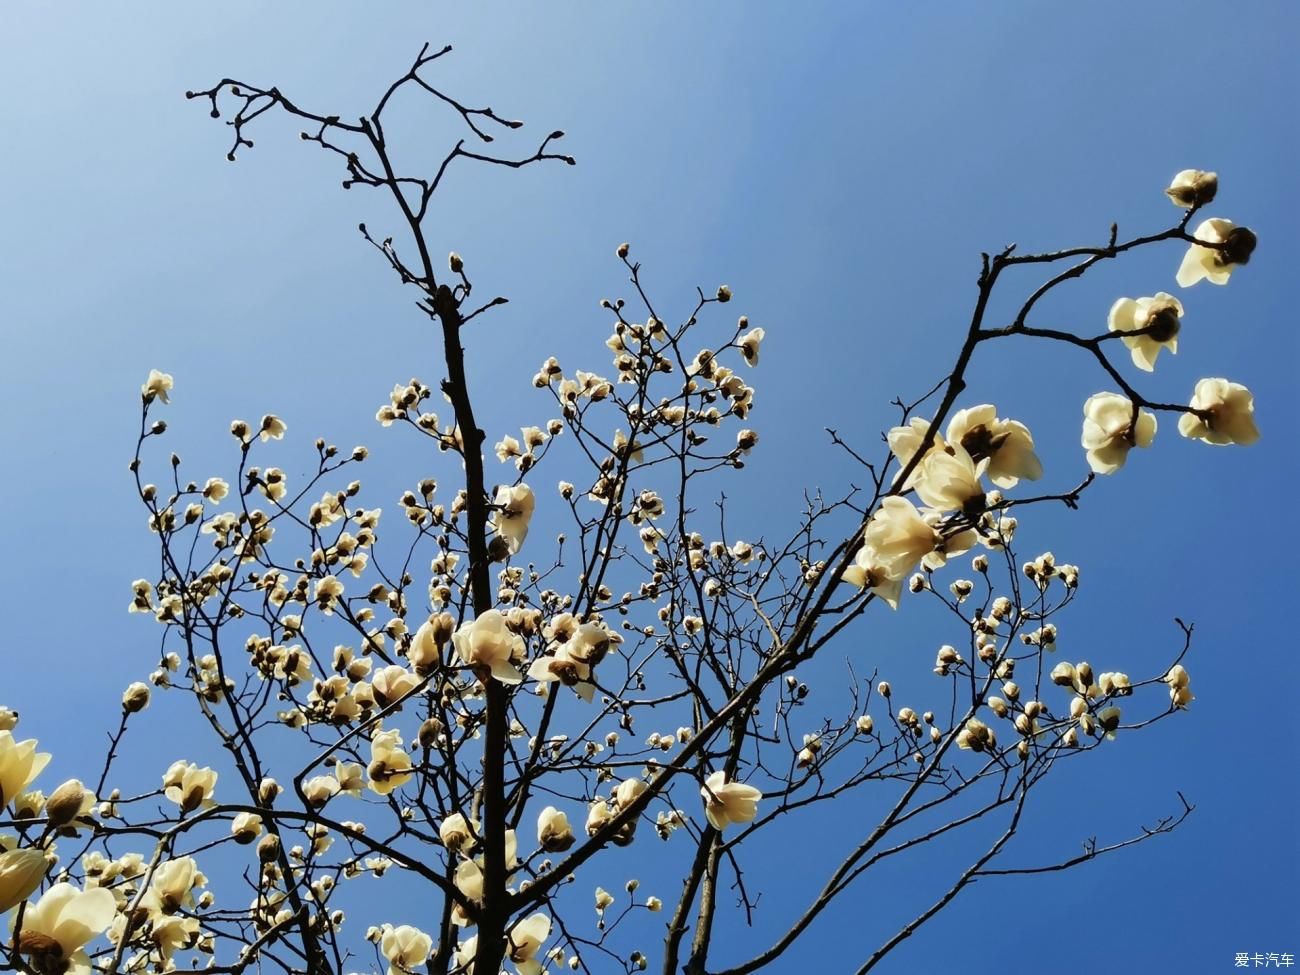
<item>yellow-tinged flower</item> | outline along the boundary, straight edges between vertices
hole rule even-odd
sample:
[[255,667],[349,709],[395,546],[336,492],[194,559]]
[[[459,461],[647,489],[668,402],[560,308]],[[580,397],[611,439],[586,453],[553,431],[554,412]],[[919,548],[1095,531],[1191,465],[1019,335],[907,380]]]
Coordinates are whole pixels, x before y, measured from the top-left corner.
[[507,628],[505,616],[498,610],[489,610],[470,621],[462,623],[453,636],[453,645],[458,656],[468,666],[489,671],[494,677],[505,684],[521,684],[522,676],[513,662],[524,655],[524,644],[522,638]]
[[1178,172],[1165,192],[1176,206],[1186,209],[1206,205],[1213,201],[1216,195],[1218,182],[1216,173],[1190,169]]
[[537,913],[516,923],[508,933],[508,952],[510,960],[516,967],[519,975],[540,975],[543,969],[536,956],[550,935],[551,921],[546,914]]
[[287,429],[285,422],[275,415],[264,415],[260,424],[259,435],[262,443],[272,439],[281,440]]
[[1212,218],[1200,223],[1193,235],[1198,241],[1221,246],[1207,247],[1197,243],[1191,245],[1180,266],[1176,276],[1177,283],[1182,287],[1189,287],[1204,279],[1216,285],[1225,285],[1236,267],[1247,264],[1255,248],[1257,240],[1255,234],[1245,227],[1238,227],[1226,219]]
[[570,848],[575,843],[575,836],[566,814],[553,806],[546,806],[539,815],[537,827],[539,845],[548,852],[562,852]]
[[88,815],[98,801],[94,793],[90,790],[77,778],[65,782],[55,789],[46,800],[45,811],[51,826],[57,828],[67,826]]
[[[916,416],[905,426],[894,427],[887,433],[887,441],[891,451],[897,459],[901,468],[906,468],[918,451],[930,429],[930,421]],[[936,429],[930,450],[942,450],[946,445],[942,435]],[[905,486],[910,489],[914,486],[919,476],[919,464],[909,477]]]
[[992,749],[996,747],[996,738],[993,730],[982,721],[972,718],[963,727],[958,733],[956,740],[960,749],[981,752]]
[[160,864],[154,872],[145,899],[146,905],[163,914],[174,914],[183,907],[193,906],[193,888],[206,884],[206,879],[198,869],[197,862],[191,857],[179,857]]
[[231,832],[236,842],[242,845],[250,844],[259,838],[262,832],[263,826],[261,815],[245,812],[237,815],[232,823]]
[[990,465],[989,457],[976,461],[965,448],[958,444],[949,443],[943,450],[930,449],[918,467],[914,488],[918,496],[928,505],[940,511],[961,511],[972,516],[984,511],[986,494],[980,479]]
[[20,952],[28,956],[37,971],[58,972],[62,975],[89,975],[91,969],[85,946],[108,929],[117,911],[117,902],[112,892],[104,888],[94,888],[83,891],[68,883],[59,883],[50,888],[35,905],[28,906],[17,938]]
[[1025,425],[1017,421],[997,417],[995,406],[990,403],[959,410],[949,422],[946,439],[949,444],[958,444],[976,461],[988,459],[987,473],[991,481],[1002,488],[1013,488],[1020,479],[1037,480],[1042,476],[1042,465],[1034,450],[1033,436]]
[[395,730],[377,732],[371,740],[371,760],[367,768],[370,789],[380,795],[386,796],[407,782],[412,778],[412,764],[409,757],[402,748],[400,731]]
[[397,665],[390,665],[375,672],[370,683],[379,707],[385,707],[403,698],[419,684],[419,678],[404,667]]
[[761,344],[765,337],[765,331],[762,327],[753,329],[741,336],[738,342],[742,355],[749,366],[756,366],[759,361]]
[[459,813],[454,813],[443,820],[439,827],[439,838],[447,849],[454,852],[461,852],[474,844],[478,826],[477,821],[472,824],[465,816]]
[[28,898],[40,885],[49,866],[45,851],[32,848],[10,850],[0,854],[0,916]]
[[167,798],[178,805],[184,814],[200,808],[209,808],[215,805],[213,794],[218,776],[218,772],[206,767],[201,768],[191,763],[180,761],[171,766],[164,778],[164,793]]
[[156,398],[160,400],[165,404],[169,402],[169,392],[173,389],[174,383],[173,377],[156,369],[151,369],[148,378],[141,388],[142,395],[147,403]]
[[[1184,309],[1177,299],[1167,293],[1161,292],[1151,297],[1134,298],[1122,297],[1113,304],[1108,315],[1108,330],[1121,334],[1121,340],[1130,351],[1133,362],[1141,370],[1152,372],[1161,349],[1168,349],[1172,355],[1177,353],[1177,341]],[[1145,334],[1125,334],[1145,330]]]
[[1197,383],[1190,406],[1209,415],[1205,418],[1188,412],[1179,419],[1179,432],[1185,437],[1201,440],[1212,445],[1250,445],[1261,437],[1254,418],[1254,396],[1245,386],[1220,378],[1206,378]]
[[27,788],[46,766],[51,758],[50,754],[36,752],[37,739],[28,739],[20,742],[15,740],[10,731],[0,731],[0,810]]
[[380,950],[389,963],[388,975],[407,975],[427,963],[433,944],[431,936],[415,927],[408,925],[402,925],[395,927],[386,927],[380,941]]
[[761,791],[751,786],[737,782],[728,782],[724,771],[719,770],[708,776],[701,790],[701,795],[704,801],[706,818],[715,829],[722,831],[729,825],[751,822],[756,817],[758,801],[763,797]]
[[526,538],[530,522],[535,509],[535,497],[533,491],[525,483],[512,486],[503,486],[499,487],[493,500],[494,508],[491,517],[492,527],[507,543],[510,554],[517,554]]
[[1093,471],[1103,474],[1110,474],[1123,467],[1132,446],[1148,448],[1157,431],[1156,415],[1148,411],[1139,411],[1135,425],[1133,404],[1129,399],[1117,393],[1104,392],[1092,395],[1084,404],[1084,419],[1081,444],[1085,448],[1088,462]]

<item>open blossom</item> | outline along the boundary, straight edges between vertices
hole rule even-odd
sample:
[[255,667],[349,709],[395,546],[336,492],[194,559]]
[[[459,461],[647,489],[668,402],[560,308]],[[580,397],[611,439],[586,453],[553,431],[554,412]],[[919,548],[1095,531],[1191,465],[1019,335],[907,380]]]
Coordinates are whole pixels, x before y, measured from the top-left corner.
[[40,885],[45,875],[48,865],[45,852],[39,849],[26,848],[10,850],[0,854],[0,915],[4,914],[31,895]]
[[403,698],[419,684],[419,677],[400,665],[391,665],[374,672],[371,683],[376,702],[381,707],[385,707]]
[[412,777],[410,757],[403,751],[400,731],[394,730],[376,732],[371,741],[371,760],[367,768],[370,789],[382,796],[386,796],[409,781]]
[[914,487],[919,497],[928,505],[941,511],[962,511],[968,514],[975,514],[984,509],[986,493],[980,479],[991,462],[987,457],[977,462],[963,446],[950,443],[945,448],[937,450],[932,448],[925,456],[917,469],[917,476]]
[[1201,223],[1194,233],[1195,239],[1223,247],[1208,247],[1193,243],[1184,257],[1176,276],[1177,283],[1182,287],[1189,287],[1204,279],[1216,285],[1226,285],[1234,268],[1248,263],[1256,245],[1256,234],[1244,227],[1237,227],[1227,219],[1211,218]]
[[1208,419],[1191,413],[1183,414],[1179,421],[1179,432],[1185,437],[1201,440],[1212,445],[1253,444],[1260,436],[1254,417],[1254,397],[1245,386],[1220,378],[1206,378],[1197,383],[1190,406],[1209,414]]
[[0,811],[22,793],[47,765],[51,757],[49,753],[36,753],[37,739],[28,739],[18,743],[8,730],[0,732]]
[[533,491],[525,483],[513,486],[503,486],[499,487],[493,500],[492,525],[495,530],[507,543],[511,554],[517,554],[526,538],[535,507],[535,497]]
[[1092,470],[1102,474],[1110,474],[1123,466],[1131,446],[1148,447],[1156,434],[1157,422],[1154,414],[1147,411],[1140,411],[1135,426],[1133,422],[1133,403],[1118,393],[1104,392],[1092,395],[1084,404],[1084,421],[1081,442],[1087,453],[1087,459]]
[[762,797],[761,791],[751,786],[737,782],[727,782],[725,772],[720,770],[709,775],[701,789],[701,795],[704,801],[706,817],[712,826],[720,831],[734,823],[738,824],[751,822],[757,814],[757,803]]
[[542,946],[550,935],[551,921],[549,917],[538,912],[515,924],[508,933],[508,956],[520,975],[539,975],[543,970],[541,962],[536,957]]
[[557,680],[573,688],[586,701],[592,700],[595,688],[591,681],[591,665],[585,660],[575,655],[569,643],[560,646],[553,655],[545,655],[532,662],[527,675],[540,683]]
[[747,364],[752,367],[757,365],[759,361],[761,343],[765,337],[765,330],[761,328],[755,328],[741,336],[738,343],[742,354]]
[[164,777],[165,797],[180,806],[182,812],[191,812],[201,807],[208,808],[214,805],[213,794],[218,773],[210,768],[201,768],[191,763],[180,761],[171,766]]
[[498,610],[489,610],[470,621],[462,623],[453,636],[454,649],[462,661],[469,666],[490,671],[493,677],[506,684],[519,684],[523,677],[513,662],[524,655],[524,644],[522,638],[508,629],[505,616]]
[[30,905],[24,913],[18,940],[20,953],[28,956],[37,972],[58,972],[62,975],[89,975],[92,969],[84,947],[109,928],[117,911],[116,899],[111,891],[105,888],[92,888],[83,891],[68,883],[59,883],[50,888],[35,905]]
[[433,942],[430,935],[410,925],[402,925],[395,927],[386,927],[380,941],[380,950],[389,964],[388,975],[405,975],[426,964],[432,950]]
[[278,417],[274,415],[264,415],[261,420],[259,434],[261,441],[265,442],[271,439],[281,440],[287,429],[287,425]]
[[454,813],[443,820],[439,827],[439,837],[444,846],[450,851],[459,852],[473,845],[478,825],[475,821],[472,829],[470,821],[462,814]]
[[1165,192],[1176,206],[1186,209],[1207,204],[1213,201],[1217,192],[1218,179],[1216,173],[1190,169],[1178,172]]
[[206,885],[206,879],[198,869],[197,862],[191,857],[180,857],[160,864],[154,872],[143,903],[154,913],[174,914],[183,907],[193,906],[193,888]]
[[[1154,296],[1134,299],[1125,297],[1118,299],[1111,308],[1108,317],[1108,330],[1121,333],[1121,341],[1130,349],[1133,362],[1140,369],[1152,373],[1160,349],[1167,348],[1172,355],[1177,353],[1177,339],[1184,310],[1180,302],[1168,293],[1160,292]],[[1138,335],[1122,334],[1146,329],[1148,334]]]
[[[942,518],[935,511],[923,514],[906,498],[891,496],[884,499],[868,523],[864,533],[865,548],[870,551],[856,565],[877,586],[883,586],[884,580],[896,581],[904,579],[921,561],[930,569],[942,567],[948,557],[967,551],[974,545],[977,537],[973,531],[962,531],[945,538],[938,526]],[[852,579],[858,574],[851,569],[845,577]],[[874,570],[878,570],[884,577],[878,577]]]
[[997,417],[995,405],[983,404],[958,411],[949,422],[946,439],[948,443],[961,445],[975,461],[988,459],[987,475],[997,486],[1004,488],[1014,487],[1020,479],[1037,480],[1042,476],[1042,465],[1034,450],[1034,442],[1028,427],[1017,421]]
[[897,609],[903,583],[903,577],[891,575],[876,552],[868,545],[863,545],[856,554],[854,564],[848,567],[842,575],[842,581],[863,588],[870,589],[893,609]]
[[[908,425],[893,427],[887,434],[887,441],[891,451],[898,461],[901,468],[906,468],[918,451],[930,429],[930,421],[917,417],[910,420]],[[930,450],[942,450],[946,445],[942,435],[936,430]],[[913,470],[906,483],[907,488],[913,487],[919,476],[919,467]]]
[[877,563],[892,578],[901,579],[916,566],[925,555],[934,550],[940,540],[934,528],[924,520],[915,506],[905,498],[892,496],[883,499],[879,508],[872,516],[865,530],[865,542],[875,555]]
[[303,794],[310,806],[315,809],[320,809],[341,791],[341,785],[333,775],[319,775],[306,780],[303,785]]
[[174,384],[173,377],[156,369],[151,369],[148,378],[141,388],[142,395],[148,402],[156,398],[160,400],[165,404],[169,402],[169,393],[173,388]]

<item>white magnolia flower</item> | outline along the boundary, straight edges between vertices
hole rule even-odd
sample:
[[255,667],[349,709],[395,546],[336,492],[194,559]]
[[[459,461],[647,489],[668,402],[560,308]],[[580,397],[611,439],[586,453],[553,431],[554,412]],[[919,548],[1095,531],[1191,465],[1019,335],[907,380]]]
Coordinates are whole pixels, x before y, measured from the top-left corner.
[[1020,479],[1037,480],[1042,476],[1042,465],[1034,450],[1034,443],[1031,433],[1025,425],[1017,421],[997,417],[995,405],[984,404],[958,411],[948,425],[946,440],[951,444],[960,444],[974,460],[988,459],[987,473],[993,482],[1004,489],[1014,487]]
[[1176,174],[1171,184],[1165,191],[1175,205],[1185,209],[1205,205],[1213,201],[1217,192],[1217,173],[1187,169]]
[[[1108,317],[1108,330],[1121,333],[1123,342],[1130,350],[1133,362],[1140,369],[1151,373],[1161,348],[1167,348],[1172,355],[1177,353],[1177,339],[1184,310],[1180,302],[1168,293],[1160,292],[1154,296],[1134,299],[1125,297],[1118,299],[1111,308]],[[1147,334],[1131,336],[1122,334],[1147,329]]]
[[1211,218],[1201,223],[1196,229],[1193,237],[1208,244],[1225,245],[1221,247],[1208,247],[1192,243],[1175,276],[1180,287],[1189,287],[1204,279],[1218,285],[1226,285],[1234,268],[1248,263],[1256,245],[1256,238],[1253,232],[1244,227],[1236,227],[1227,219]]
[[531,664],[527,675],[532,679],[544,683],[557,680],[573,688],[578,695],[588,702],[593,699],[595,686],[591,681],[591,663],[576,654],[571,643],[565,643],[556,649],[554,654],[541,656]]
[[371,741],[371,761],[367,767],[368,785],[371,790],[382,796],[386,796],[407,782],[412,778],[410,757],[403,751],[400,731],[395,730],[377,731]]
[[459,852],[473,845],[478,826],[477,822],[473,823],[473,829],[465,816],[459,813],[454,813],[443,820],[439,827],[439,838],[447,849],[455,852]]
[[9,730],[0,731],[0,811],[22,793],[47,765],[51,757],[49,753],[36,753],[37,739],[28,739],[20,742],[15,740]]
[[195,886],[203,886],[207,880],[198,869],[197,862],[191,857],[180,857],[160,864],[151,878],[149,889],[144,899],[147,905],[159,912],[170,914],[176,913],[180,908],[193,905],[192,891]]
[[492,525],[495,530],[507,543],[511,554],[517,554],[527,535],[530,521],[535,510],[535,497],[533,491],[524,483],[512,487],[504,486],[499,487],[493,500]]
[[765,336],[765,330],[761,328],[754,328],[739,338],[740,349],[747,364],[752,367],[758,365],[761,344]]
[[72,779],[63,783],[52,792],[46,801],[45,812],[51,826],[63,827],[87,816],[99,800],[79,779]]
[[562,852],[570,848],[575,841],[575,836],[566,814],[553,806],[546,806],[539,815],[537,827],[539,845],[548,852]]
[[1092,471],[1103,474],[1113,473],[1124,465],[1128,452],[1133,446],[1148,447],[1156,434],[1157,422],[1154,413],[1141,411],[1133,425],[1133,403],[1118,393],[1104,392],[1092,395],[1084,404],[1084,419],[1081,443],[1087,452],[1087,458]]
[[165,797],[178,805],[184,814],[200,808],[209,808],[215,804],[213,794],[218,773],[210,768],[197,766],[192,763],[180,761],[171,766],[164,777]]
[[971,718],[958,733],[956,740],[960,749],[981,752],[994,749],[996,745],[996,738],[993,730],[980,720]]
[[903,577],[892,575],[878,554],[868,545],[863,545],[856,555],[854,564],[847,568],[841,577],[843,582],[863,588],[869,588],[892,608],[897,609],[903,583]]
[[0,854],[0,915],[6,913],[38,889],[45,875],[48,864],[44,850],[30,848],[9,850]]
[[543,970],[541,962],[536,957],[542,946],[550,936],[551,920],[547,915],[537,913],[515,924],[508,933],[508,956],[520,975],[539,975]]
[[405,697],[419,684],[419,677],[400,665],[390,665],[375,672],[370,683],[376,700],[380,707],[385,707]]
[[1172,706],[1176,708],[1185,708],[1195,699],[1190,690],[1190,678],[1186,669],[1180,664],[1175,664],[1163,678],[1169,688]]
[[622,781],[614,791],[612,801],[617,810],[621,811],[636,801],[647,789],[646,783],[641,778],[629,778]]
[[[929,421],[920,417],[909,420],[909,425],[893,427],[887,434],[887,441],[891,451],[897,459],[901,468],[905,468],[916,454],[930,429]],[[930,450],[942,450],[945,446],[945,442],[941,434],[936,430]],[[919,477],[919,467],[914,469],[905,486],[910,489]]]
[[427,963],[433,944],[431,936],[410,925],[386,928],[380,941],[380,950],[389,963],[388,975],[406,975]]
[[884,499],[868,523],[864,533],[865,544],[872,554],[867,557],[867,568],[879,568],[889,580],[900,580],[904,578],[924,559],[933,553],[945,551],[945,541],[940,533],[909,500],[895,495]]
[[757,803],[762,797],[761,791],[751,786],[736,782],[727,782],[725,772],[720,770],[710,774],[700,792],[705,804],[705,814],[711,825],[720,831],[733,823],[739,824],[751,822],[757,814]]
[[506,684],[519,684],[523,678],[513,661],[523,656],[524,644],[522,638],[507,629],[505,616],[498,610],[493,609],[481,614],[473,620],[462,623],[453,636],[453,645],[457,654],[466,665],[490,671],[495,678]]
[[1197,382],[1190,407],[1210,414],[1206,419],[1192,413],[1183,414],[1179,421],[1179,432],[1185,437],[1202,440],[1213,445],[1239,444],[1246,445],[1256,442],[1260,436],[1254,417],[1254,397],[1245,386],[1220,378],[1206,378]]
[[980,479],[990,462],[988,458],[976,462],[965,448],[958,444],[949,443],[943,450],[930,449],[917,468],[917,476],[914,487],[919,497],[928,505],[941,511],[962,511],[968,514],[979,513],[985,506],[985,491]]
[[160,400],[165,404],[169,403],[169,393],[173,388],[174,384],[173,377],[156,369],[151,369],[148,378],[141,388],[142,395],[148,402],[156,398]]
[[93,888],[83,891],[68,883],[59,883],[50,888],[38,901],[24,912],[18,943],[20,952],[28,956],[36,970],[44,972],[58,972],[62,975],[89,975],[92,969],[84,947],[109,928],[117,911],[117,902],[112,892],[106,888]]

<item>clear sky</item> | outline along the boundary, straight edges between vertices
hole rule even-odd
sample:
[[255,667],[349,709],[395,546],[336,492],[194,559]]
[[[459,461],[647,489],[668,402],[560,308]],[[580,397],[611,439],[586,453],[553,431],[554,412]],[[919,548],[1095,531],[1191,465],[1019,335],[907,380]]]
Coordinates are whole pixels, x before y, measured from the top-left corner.
[[[979,253],[1015,240],[1027,250],[1103,242],[1112,219],[1127,233],[1164,228],[1176,215],[1160,191],[1177,169],[1213,168],[1222,180],[1213,212],[1255,228],[1260,249],[1228,287],[1191,290],[1180,352],[1146,383],[1154,398],[1183,402],[1198,377],[1222,375],[1252,387],[1264,440],[1252,449],[1215,449],[1182,440],[1167,421],[1152,448],[1088,494],[1081,512],[1034,515],[1025,542],[1083,566],[1083,598],[1064,623],[1060,655],[1144,673],[1158,667],[1178,641],[1173,616],[1196,622],[1193,710],[1068,767],[1038,801],[1023,857],[1069,855],[1089,835],[1112,841],[1175,807],[1179,788],[1198,808],[1181,831],[1109,860],[1031,881],[979,883],[884,969],[934,973],[1099,965],[1122,972],[1227,972],[1237,951],[1300,953],[1296,690],[1300,674],[1286,607],[1295,603],[1294,529],[1297,338],[1293,294],[1297,231],[1300,8],[1288,2],[614,3],[48,3],[8,0],[0,24],[0,215],[0,324],[5,342],[0,393],[9,553],[0,566],[4,666],[0,697],[56,757],[46,785],[87,771],[75,757],[115,722],[119,690],[152,668],[156,633],[125,613],[131,579],[150,574],[156,555],[126,469],[138,420],[138,386],[151,366],[176,376],[171,441],[197,473],[230,473],[229,419],[280,412],[302,451],[315,436],[375,446],[378,478],[410,467],[371,417],[396,380],[436,378],[423,320],[354,227],[397,228],[378,196],[339,190],[337,162],[296,141],[296,127],[269,119],[237,164],[226,163],[227,132],[181,94],[228,75],[279,87],[319,111],[359,115],[426,40],[458,48],[439,73],[447,88],[545,131],[561,127],[579,167],[458,173],[441,199],[439,246],[465,254],[482,289],[512,299],[468,339],[473,381],[505,390],[480,407],[490,436],[550,415],[527,381],[549,353],[601,364],[606,324],[596,299],[627,291],[611,250],[629,239],[662,301],[685,313],[697,286],[732,285],[736,308],[768,331],[754,422],[764,441],[730,495],[743,531],[792,526],[804,487],[840,488],[853,477],[821,433],[828,424],[866,444],[893,421],[890,399],[920,393],[945,373],[970,310]],[[969,397],[1031,424],[1053,484],[1072,486],[1085,470],[1077,441],[1082,399],[1108,385],[1085,359],[1026,344],[978,360]],[[948,862],[938,851],[856,891],[782,971],[850,971],[903,918],[894,901]],[[1098,331],[1113,298],[1171,289],[1181,245],[1146,252],[1054,294],[1041,320]],[[900,684],[923,688],[937,631],[909,630],[905,604],[882,640],[855,651]],[[828,831],[767,855],[787,874],[817,876],[829,853],[818,837],[852,832],[878,800],[840,804]],[[452,118],[411,113],[410,159],[425,159],[449,135]],[[150,781],[176,756],[171,742],[133,758]],[[773,912],[793,904],[768,873]]]

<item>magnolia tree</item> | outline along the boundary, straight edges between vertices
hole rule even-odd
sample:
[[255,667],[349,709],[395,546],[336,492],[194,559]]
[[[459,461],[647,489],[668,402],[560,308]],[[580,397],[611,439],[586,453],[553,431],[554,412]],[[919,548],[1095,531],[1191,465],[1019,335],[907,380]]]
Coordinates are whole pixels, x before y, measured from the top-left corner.
[[[462,103],[433,86],[432,66],[451,49],[428,50],[356,121],[306,108],[276,89],[229,80],[191,94],[233,127],[232,159],[259,118],[288,117],[346,168],[345,185],[381,190],[397,230],[382,237],[360,228],[427,315],[429,383],[400,382],[375,416],[387,436],[408,436],[419,467],[401,498],[369,499],[355,475],[368,453],[315,441],[319,464],[297,484],[273,464],[289,425],[275,414],[231,423],[235,454],[227,477],[184,474],[178,455],[159,454],[173,378],[157,370],[146,379],[133,471],[161,557],[128,606],[162,628],[162,656],[151,675],[126,689],[108,755],[81,779],[36,792],[48,756],[14,733],[17,712],[0,709],[0,910],[10,914],[3,968],[42,975],[173,970],[420,973],[659,972],[722,975],[782,969],[831,905],[878,865],[959,834],[979,839],[979,850],[910,908],[893,935],[855,948],[865,973],[979,878],[1064,869],[1175,829],[1192,807],[1061,860],[1027,865],[1003,858],[1027,823],[1026,799],[1060,764],[1178,713],[1194,700],[1184,660],[1193,635],[1186,625],[1159,671],[1128,675],[1124,660],[1054,662],[1058,617],[1079,597],[1080,568],[1014,547],[1017,520],[1036,505],[1075,505],[1097,475],[1119,474],[1131,449],[1151,447],[1163,412],[1183,437],[1219,446],[1256,440],[1251,392],[1226,378],[1201,378],[1186,404],[1149,401],[1136,381],[1176,348],[1185,304],[1153,281],[1150,296],[1117,298],[1105,327],[1047,328],[1034,323],[1037,303],[1055,287],[1138,248],[1182,247],[1177,285],[1226,284],[1256,245],[1253,233],[1218,217],[1191,222],[1217,193],[1214,173],[1184,170],[1166,191],[1179,212],[1168,229],[1042,254],[984,254],[973,313],[945,376],[900,413],[878,458],[845,448],[867,486],[808,501],[782,542],[729,537],[716,492],[761,441],[751,422],[764,327],[726,314],[731,290],[700,291],[682,320],[660,314],[626,243],[616,253],[631,281],[628,300],[602,300],[611,335],[585,370],[547,359],[519,407],[539,423],[495,440],[478,426],[463,344],[465,326],[505,300],[478,301],[467,263],[434,235],[429,206],[451,166],[566,162],[553,131],[530,154],[496,155],[487,144],[522,124]],[[1025,482],[1050,482],[1026,422],[962,397],[976,348],[1016,335],[1069,345],[1098,368],[1101,390],[1082,404],[1082,447],[1093,474],[1036,493]],[[843,637],[861,616],[911,612],[927,601],[949,620],[951,642],[935,648],[930,689],[905,702],[874,672],[839,684],[834,717],[814,717],[800,667],[850,649]],[[212,729],[213,753],[175,761],[149,750],[135,764],[158,762],[156,786],[137,794],[114,787],[140,716],[159,693],[182,697]],[[758,898],[784,868],[755,852],[804,841],[805,818],[830,801],[854,807],[859,829],[824,838],[836,861],[797,911],[765,915]],[[384,118],[395,98],[432,98],[464,120],[465,137],[427,167],[399,171]],[[1042,272],[1010,321],[988,321],[989,300],[1011,267]],[[570,522],[557,544],[529,530],[535,512]],[[637,878],[651,863],[679,880],[650,891]]]

